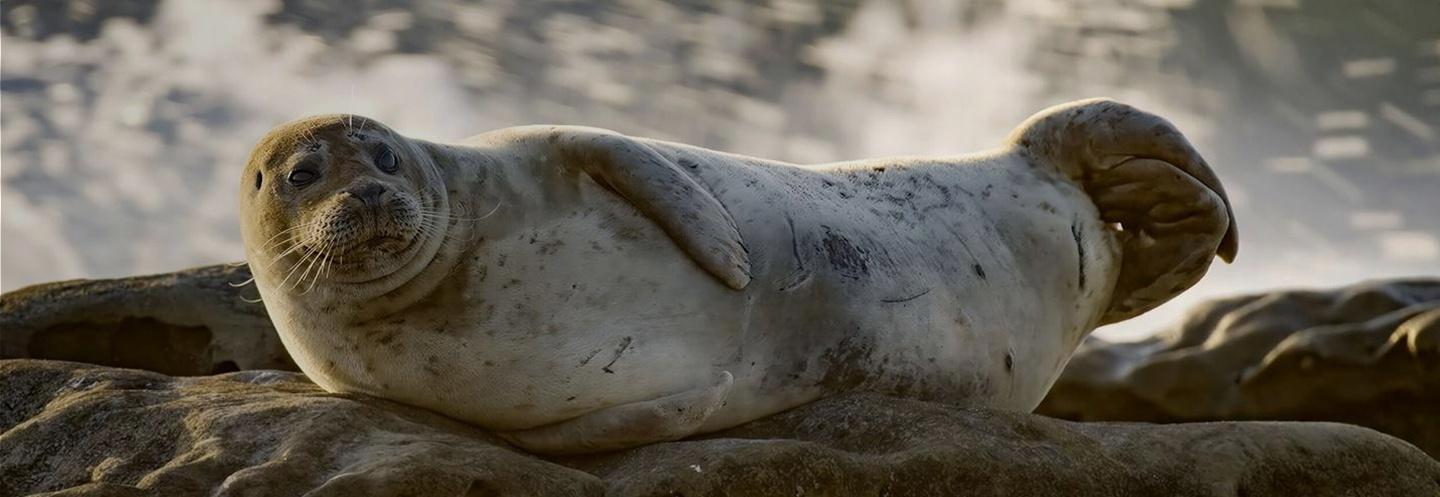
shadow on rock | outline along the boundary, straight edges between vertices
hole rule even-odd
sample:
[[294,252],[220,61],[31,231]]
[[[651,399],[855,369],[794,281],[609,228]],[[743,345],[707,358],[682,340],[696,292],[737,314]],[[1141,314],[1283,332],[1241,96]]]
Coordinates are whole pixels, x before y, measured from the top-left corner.
[[286,352],[262,304],[244,301],[245,295],[256,298],[253,286],[240,286],[251,277],[244,265],[214,265],[172,273],[103,280],[75,280],[35,285],[0,295],[0,359],[28,358],[62,360],[155,371],[173,375],[204,375],[251,369],[297,370]]

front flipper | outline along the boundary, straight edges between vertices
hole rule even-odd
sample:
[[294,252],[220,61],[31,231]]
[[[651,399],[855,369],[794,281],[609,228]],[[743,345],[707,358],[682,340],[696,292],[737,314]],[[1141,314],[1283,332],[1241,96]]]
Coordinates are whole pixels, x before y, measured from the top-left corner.
[[1102,325],[1124,320],[1156,307],[1193,285],[1204,275],[1215,255],[1228,262],[1234,259],[1238,248],[1237,230],[1231,205],[1216,175],[1184,136],[1165,119],[1111,100],[1091,99],[1060,105],[1039,112],[1017,128],[1009,140],[1025,155],[1043,164],[1054,166],[1077,183],[1092,199],[1105,222],[1119,224],[1124,230],[1116,233],[1123,246],[1123,260],[1109,307],[1102,317]]
[[598,183],[619,195],[660,226],[674,242],[703,268],[733,289],[743,289],[751,279],[749,256],[738,229],[730,213],[709,190],[671,161],[642,143],[623,135],[601,129],[577,127],[554,127],[549,136],[550,143],[557,148],[567,165],[580,168]]
[[653,443],[676,440],[694,434],[710,415],[723,406],[733,383],[733,377],[729,372],[721,371],[711,385],[655,399],[610,407],[557,423],[531,429],[496,433],[502,438],[530,452],[552,455],[580,454],[622,449]]

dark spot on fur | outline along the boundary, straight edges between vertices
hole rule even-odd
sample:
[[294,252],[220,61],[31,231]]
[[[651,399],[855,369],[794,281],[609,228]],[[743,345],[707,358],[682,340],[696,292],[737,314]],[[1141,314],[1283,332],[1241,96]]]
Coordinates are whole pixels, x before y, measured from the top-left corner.
[[910,301],[916,299],[929,293],[932,289],[927,289],[923,291],[913,295],[906,297],[890,299],[882,299],[881,302],[886,303],[901,303]]
[[628,226],[618,229],[615,233],[616,237],[622,240],[633,241],[643,239],[643,234],[640,229],[632,226]]
[[441,376],[445,373],[440,366],[439,356],[433,355],[428,356],[426,361],[422,368],[426,373],[437,377]]
[[573,401],[578,397],[574,396],[571,396],[566,398],[566,401]]
[[537,250],[537,254],[542,255],[553,255],[558,249],[564,245],[564,242],[560,240],[553,240],[541,244]]
[[1007,353],[1004,358],[1004,362],[1005,368],[1007,372],[1013,372],[1013,368],[1014,360],[1012,353]]
[[851,336],[844,339],[836,346],[826,349],[819,357],[824,370],[824,375],[819,383],[828,389],[839,391],[856,390],[869,379],[870,363],[874,353],[874,338],[865,336]]
[[613,356],[609,363],[602,367],[602,371],[609,374],[614,374],[614,372],[611,368],[619,359],[624,352],[628,349],[632,342],[632,337],[627,336],[622,339],[620,344],[615,351]]
[[1078,256],[1078,285],[1080,289],[1084,289],[1086,284],[1086,267],[1085,269],[1086,254],[1083,239],[1083,235],[1077,221],[1071,225],[1072,237],[1076,243]]
[[979,278],[983,280],[987,280],[987,276],[985,271],[982,265],[975,263],[972,267],[975,273]]
[[868,260],[869,256],[866,250],[856,245],[852,241],[841,234],[831,231],[829,227],[825,227],[825,237],[822,243],[828,259],[832,268],[842,275],[854,279],[858,279],[869,274]]
[[378,342],[383,345],[388,345],[394,342],[397,337],[393,334],[388,334],[379,338]]

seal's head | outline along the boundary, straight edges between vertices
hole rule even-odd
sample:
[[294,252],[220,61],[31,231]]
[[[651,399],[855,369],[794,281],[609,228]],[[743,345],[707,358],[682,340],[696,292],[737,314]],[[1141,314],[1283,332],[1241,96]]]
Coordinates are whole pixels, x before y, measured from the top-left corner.
[[306,118],[281,125],[262,138],[250,156],[241,183],[242,230],[252,270],[260,281],[275,291],[306,293],[318,284],[333,283],[361,284],[386,279],[415,264],[435,238],[435,225],[448,215],[445,189],[436,165],[421,147],[372,119],[347,115],[326,115]]

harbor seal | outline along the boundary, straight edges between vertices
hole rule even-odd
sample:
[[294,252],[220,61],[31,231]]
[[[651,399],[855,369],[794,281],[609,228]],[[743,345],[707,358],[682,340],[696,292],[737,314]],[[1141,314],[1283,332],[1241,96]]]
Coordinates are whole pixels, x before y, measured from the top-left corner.
[[1025,122],[997,149],[969,156],[884,158],[804,167],[583,127],[531,126],[495,130],[450,145],[405,137],[373,119],[342,115],[310,117],[279,126],[258,142],[245,169],[240,190],[243,236],[257,287],[287,349],[307,376],[327,390],[371,395],[436,411],[492,430],[526,450],[557,455],[616,449],[723,429],[843,391],[868,391],[956,404],[1029,411],[1036,407],[1083,337],[1096,327],[1152,309],[1198,281],[1216,255],[1228,261],[1237,253],[1236,228],[1224,190],[1210,168],[1174,126],[1156,116],[1110,100],[1088,100],[1046,109]]

